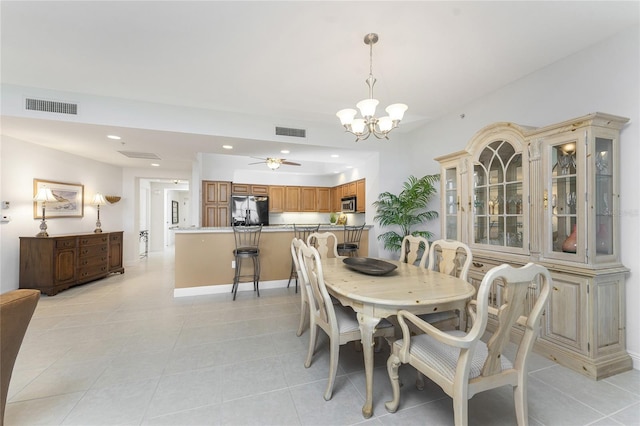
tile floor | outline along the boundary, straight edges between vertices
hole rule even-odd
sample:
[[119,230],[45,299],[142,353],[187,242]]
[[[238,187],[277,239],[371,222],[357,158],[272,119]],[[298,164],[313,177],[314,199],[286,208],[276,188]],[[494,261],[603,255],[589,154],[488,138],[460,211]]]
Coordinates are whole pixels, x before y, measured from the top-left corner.
[[[364,398],[363,357],[350,344],[341,349],[339,370],[332,401],[322,399],[328,371],[327,345],[323,339],[309,370],[302,366],[308,343],[308,332],[297,338],[295,334],[299,317],[299,300],[292,288],[263,290],[259,299],[253,292],[240,292],[235,303],[228,294],[173,299],[173,253],[153,254],[119,275],[65,291],[53,297],[42,296],[31,323],[14,370],[4,425],[261,425],[452,424],[451,400],[432,384],[419,393],[412,384],[403,386],[400,410],[394,414],[387,413],[383,404],[392,395],[385,367],[388,349],[376,355],[374,416],[366,421],[360,413]],[[531,425],[640,425],[640,371],[635,370],[596,382],[533,354],[529,376],[529,421]],[[469,416],[471,425],[511,425],[516,424],[511,389],[502,388],[479,394],[470,401]],[[404,383],[412,383],[416,374],[407,367],[400,370]]]

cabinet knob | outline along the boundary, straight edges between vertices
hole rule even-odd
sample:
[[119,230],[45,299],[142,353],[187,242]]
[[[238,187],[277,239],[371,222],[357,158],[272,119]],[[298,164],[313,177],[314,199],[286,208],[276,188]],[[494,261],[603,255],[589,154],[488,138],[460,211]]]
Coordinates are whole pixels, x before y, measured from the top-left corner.
[[485,265],[483,264],[478,262],[474,262],[472,263],[474,267],[479,268],[483,267]]

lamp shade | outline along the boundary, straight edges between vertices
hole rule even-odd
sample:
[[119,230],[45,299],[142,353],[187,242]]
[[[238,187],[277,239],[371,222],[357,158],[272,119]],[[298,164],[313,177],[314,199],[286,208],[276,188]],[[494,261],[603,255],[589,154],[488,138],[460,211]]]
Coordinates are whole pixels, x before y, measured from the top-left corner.
[[336,113],[337,117],[339,118],[342,125],[350,125],[353,121],[357,111],[353,109],[342,109]]
[[392,120],[397,121],[401,121],[403,118],[405,112],[408,108],[408,106],[407,105],[400,103],[396,103],[398,104],[393,104],[388,106],[385,110],[389,115]]
[[107,201],[104,196],[100,193],[96,193],[91,203],[93,205],[106,205],[107,203]]
[[365,127],[366,123],[364,119],[354,119],[352,125],[352,131],[356,134],[363,134],[364,132]]
[[385,117],[381,117],[378,121],[378,126],[381,132],[388,132],[392,129],[393,125],[392,119],[388,116],[383,116]]
[[375,99],[366,99],[361,101],[356,104],[357,107],[360,111],[363,117],[371,117],[375,115],[375,111],[379,101]]
[[38,191],[36,195],[33,199],[33,201],[40,202],[54,202],[58,201],[49,188],[43,187],[38,190]]

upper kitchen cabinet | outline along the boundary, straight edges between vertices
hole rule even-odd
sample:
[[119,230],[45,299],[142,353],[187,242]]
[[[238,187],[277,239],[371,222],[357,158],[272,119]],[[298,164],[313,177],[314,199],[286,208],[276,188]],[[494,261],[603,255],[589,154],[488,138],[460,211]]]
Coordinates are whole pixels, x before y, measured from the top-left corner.
[[356,211],[362,213],[366,212],[366,183],[365,179],[361,179],[355,182],[356,186]]
[[232,188],[232,194],[235,195],[265,195],[265,196],[269,194],[269,187],[265,185],[261,185],[243,184],[233,183]]
[[285,186],[285,212],[300,212],[300,187],[296,186]]
[[331,189],[327,187],[317,187],[316,190],[317,207],[317,211],[323,213],[327,213],[332,211],[332,204]]
[[269,213],[281,213],[285,211],[285,186],[269,186],[268,190],[269,198]]
[[318,212],[317,197],[317,187],[300,187],[300,197],[299,210],[302,212]]

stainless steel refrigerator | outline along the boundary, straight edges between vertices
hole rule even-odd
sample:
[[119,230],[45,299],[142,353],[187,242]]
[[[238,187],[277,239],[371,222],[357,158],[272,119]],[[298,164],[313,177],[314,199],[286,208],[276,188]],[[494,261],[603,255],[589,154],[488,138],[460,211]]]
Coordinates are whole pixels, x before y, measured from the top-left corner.
[[232,195],[231,218],[231,224],[234,226],[242,226],[261,225],[265,226],[269,225],[269,213],[268,196],[256,196]]

